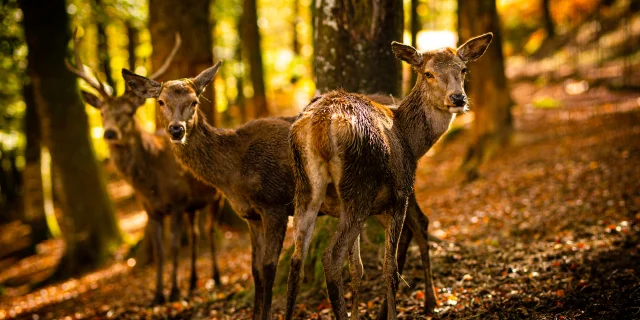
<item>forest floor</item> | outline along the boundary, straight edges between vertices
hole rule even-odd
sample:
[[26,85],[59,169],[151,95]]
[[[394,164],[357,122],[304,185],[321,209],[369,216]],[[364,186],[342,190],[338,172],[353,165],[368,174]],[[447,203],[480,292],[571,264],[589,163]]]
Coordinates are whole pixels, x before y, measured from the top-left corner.
[[[433,315],[423,315],[421,306],[425,290],[417,246],[412,244],[398,294],[398,317],[406,319],[632,319],[640,316],[640,94],[630,92],[613,92],[603,88],[592,88],[581,95],[567,96],[562,85],[538,88],[530,83],[513,85],[512,95],[518,105],[514,110],[516,130],[510,145],[481,167],[477,181],[465,182],[456,172],[462,161],[469,135],[464,133],[471,116],[465,115],[456,120],[456,127],[424,157],[419,166],[416,185],[417,198],[421,208],[430,219],[430,232],[444,241],[432,244],[431,257],[439,305]],[[25,289],[8,287],[7,281],[20,275],[10,267],[0,271],[0,281],[6,285],[0,292],[0,318],[46,319],[57,318],[71,319],[96,318],[246,319],[250,317],[252,300],[249,241],[246,234],[223,229],[219,260],[223,276],[221,286],[209,281],[211,266],[208,251],[202,247],[198,267],[200,273],[199,292],[181,301],[154,307],[146,307],[153,295],[155,269],[151,266],[132,268],[136,261],[125,258],[91,274],[27,293]],[[382,248],[363,240],[365,270],[360,309],[364,319],[375,317],[382,296],[381,268]],[[319,289],[301,294],[296,312],[297,319],[329,319],[331,312],[324,290]],[[122,208],[125,231],[135,233],[144,226],[144,214],[130,203]],[[285,295],[281,290],[274,293],[274,317],[283,315]],[[185,249],[180,270],[183,294],[188,286],[188,257]],[[543,99],[562,101],[559,106],[535,107]],[[43,263],[13,261],[13,266]],[[53,249],[42,250],[52,256],[58,246],[50,244]],[[289,233],[285,247],[291,244]]]

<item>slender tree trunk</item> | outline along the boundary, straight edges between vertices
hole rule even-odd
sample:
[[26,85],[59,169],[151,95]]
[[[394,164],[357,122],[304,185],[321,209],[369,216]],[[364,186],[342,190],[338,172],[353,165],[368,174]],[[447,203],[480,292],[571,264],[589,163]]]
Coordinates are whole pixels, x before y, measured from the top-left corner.
[[300,21],[299,16],[299,0],[294,0],[293,3],[293,10],[292,33],[292,48],[294,55],[299,56],[300,54],[300,45],[298,36],[297,27]]
[[262,58],[261,41],[260,33],[257,23],[258,19],[257,14],[257,7],[256,0],[244,0],[242,20],[244,26],[242,39],[243,45],[250,69],[250,74],[253,90],[253,103],[254,117],[259,118],[269,116],[269,112],[266,97],[266,92],[264,78],[264,71]]
[[113,79],[110,63],[111,59],[110,59],[108,43],[108,37],[106,33],[106,26],[108,23],[108,19],[106,14],[104,11],[104,5],[102,0],[94,0],[94,13],[96,21],[97,33],[97,51],[101,70],[105,75],[105,79],[108,85],[115,89],[115,83]]
[[36,105],[41,124],[43,141],[48,147],[55,167],[61,181],[61,200],[64,218],[65,253],[56,273],[57,278],[80,273],[101,264],[119,244],[121,239],[113,208],[106,191],[104,178],[95,158],[90,139],[88,121],[78,90],[76,77],[66,69],[64,63],[71,34],[64,0],[39,1],[35,0],[21,0],[20,6],[24,15],[23,19],[26,41],[29,48],[28,58]]
[[390,48],[391,41],[402,41],[402,37],[404,26],[402,1],[390,0],[349,2],[345,1],[316,0],[318,8],[314,22],[315,32],[314,39],[316,51],[316,57],[314,66],[317,90],[324,92],[341,87],[348,91],[366,93],[383,93],[401,96],[401,68],[400,61],[395,58]]
[[[242,68],[242,71],[235,74],[236,78],[236,86],[237,94],[235,104],[239,110],[240,119],[240,123],[245,123],[248,119],[246,101],[244,93],[244,76],[245,78],[244,68]],[[243,28],[242,20],[242,16],[238,16],[238,35],[240,39],[237,45],[235,57],[236,55],[238,62],[245,66],[244,60],[243,49],[242,32]]]
[[471,180],[477,176],[477,168],[507,142],[513,126],[511,112],[512,101],[509,92],[508,84],[504,72],[504,59],[502,49],[502,39],[500,25],[495,0],[464,1],[458,0],[459,40],[461,44],[472,37],[490,31],[494,34],[493,41],[484,56],[473,64],[472,71],[469,75],[468,88],[467,92],[470,98],[471,106],[475,116],[472,129],[473,133],[473,141],[467,151],[462,168]]
[[[411,45],[415,48],[417,48],[417,36],[422,26],[419,15],[418,16],[417,9],[420,2],[419,0],[411,0],[411,4],[410,13],[411,17],[410,21]],[[412,89],[415,84],[417,80],[417,73],[412,71],[410,73],[411,75],[410,82],[405,91],[406,94]]]
[[26,137],[26,147],[24,152],[25,162],[23,173],[23,221],[31,226],[31,248],[35,248],[36,244],[47,239],[51,236],[47,226],[44,205],[43,183],[41,172],[41,137],[40,122],[38,118],[37,109],[32,85],[28,83],[23,86],[23,94],[26,106],[24,130]]
[[[177,53],[171,66],[160,80],[169,80],[196,76],[202,71],[212,66],[214,62],[213,51],[213,41],[212,36],[213,26],[209,18],[211,0],[183,0],[179,1],[165,0],[149,0],[149,27],[153,49],[151,58],[153,69],[159,68],[170,53],[175,44],[175,33],[179,32],[182,38],[182,46]],[[201,97],[205,98],[200,100],[200,108],[205,114],[209,123],[217,125],[217,117],[215,109],[215,99],[213,86],[211,84]]]
[[556,34],[555,31],[555,27],[552,16],[550,10],[550,0],[541,0],[542,9],[544,21],[545,28],[547,32],[547,38],[550,39],[554,38]]
[[129,70],[134,71],[136,67],[136,49],[139,43],[139,31],[136,27],[132,22],[128,21],[126,24],[128,40],[127,51],[128,49],[128,60]]

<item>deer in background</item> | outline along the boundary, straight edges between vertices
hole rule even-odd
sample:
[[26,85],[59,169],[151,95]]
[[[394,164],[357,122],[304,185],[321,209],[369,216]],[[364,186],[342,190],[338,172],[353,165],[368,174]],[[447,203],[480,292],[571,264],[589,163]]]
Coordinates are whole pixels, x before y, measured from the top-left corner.
[[342,263],[359,236],[368,215],[383,213],[387,219],[385,234],[385,254],[383,269],[386,291],[387,315],[388,319],[396,319],[396,291],[398,283],[397,251],[409,201],[412,197],[417,162],[448,129],[456,114],[467,110],[467,100],[464,90],[464,79],[467,72],[466,64],[482,56],[492,40],[492,34],[488,33],[470,40],[457,49],[446,48],[419,53],[414,47],[394,42],[390,45],[397,58],[410,64],[418,76],[415,86],[397,108],[389,108],[359,94],[349,93],[340,90],[329,92],[307,106],[291,128],[290,141],[296,182],[294,228],[295,251],[292,260],[292,267],[302,261],[308,249],[317,214],[335,194],[339,197],[339,220],[336,230],[322,258],[328,293],[334,314],[339,319],[348,319],[342,285]]
[[[156,282],[156,292],[152,303],[157,304],[166,302],[163,292],[163,267],[165,258],[163,220],[165,216],[171,216],[171,243],[173,259],[173,268],[171,276],[172,286],[169,300],[174,301],[180,300],[180,292],[177,281],[178,255],[183,214],[187,219],[191,243],[191,273],[189,293],[197,288],[196,262],[199,239],[198,212],[208,206],[210,214],[207,225],[213,268],[213,277],[216,283],[220,283],[219,269],[216,260],[216,250],[213,231],[216,217],[224,202],[222,194],[213,187],[206,185],[199,181],[178,163],[169,146],[169,139],[164,135],[158,135],[146,132],[135,117],[136,109],[146,102],[128,89],[120,96],[114,96],[109,93],[104,84],[88,74],[77,51],[79,42],[74,32],[74,45],[75,67],[66,61],[69,70],[85,81],[99,93],[100,98],[86,91],[82,91],[83,98],[90,105],[100,110],[104,129],[104,139],[107,143],[110,151],[110,157],[115,167],[135,190],[135,195],[148,215],[151,224],[157,265]],[[179,35],[176,35],[176,43],[171,53],[162,66],[150,78],[158,78],[167,70],[181,43]]]
[[[289,129],[295,118],[268,118],[254,120],[234,130],[214,128],[207,123],[198,107],[199,97],[218,71],[220,62],[193,78],[176,80],[160,83],[123,69],[123,76],[129,87],[142,98],[156,98],[173,144],[173,149],[177,157],[194,175],[222,191],[240,216],[246,220],[249,226],[252,248],[252,272],[255,288],[253,319],[271,319],[272,289],[277,265],[286,232],[288,217],[293,215],[294,182],[288,142]],[[416,216],[415,224],[405,229],[413,230],[419,243],[425,268],[427,288],[432,288],[428,256],[423,249],[428,250],[426,221],[417,204],[408,211]],[[350,261],[350,269],[354,285],[354,301],[357,294],[357,288],[363,271],[358,251],[353,250]],[[409,230],[403,238],[405,246],[400,255],[403,259],[413,235]],[[390,104],[393,100],[387,96],[373,95],[374,100]],[[430,305],[436,305],[434,298]]]

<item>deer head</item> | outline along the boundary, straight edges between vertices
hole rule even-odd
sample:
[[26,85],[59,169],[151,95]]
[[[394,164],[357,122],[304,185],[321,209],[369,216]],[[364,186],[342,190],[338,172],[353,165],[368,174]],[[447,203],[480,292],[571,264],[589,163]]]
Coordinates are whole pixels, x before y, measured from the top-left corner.
[[[88,74],[87,69],[83,64],[77,51],[80,41],[77,37],[77,28],[73,35],[75,66],[72,66],[69,61],[65,61],[66,65],[69,70],[80,78],[84,80],[94,89],[98,92],[98,96],[83,90],[82,95],[85,102],[100,110],[103,123],[104,133],[103,137],[107,143],[116,145],[128,140],[134,129],[134,116],[138,107],[144,104],[145,100],[134,93],[127,87],[124,93],[119,96],[113,96],[104,84]],[[154,79],[159,77],[166,72],[177,51],[181,44],[181,38],[177,33],[174,47],[162,66],[149,78]]]
[[464,80],[467,73],[466,64],[479,58],[483,55],[493,38],[493,33],[487,33],[471,39],[456,49],[446,48],[429,51],[421,53],[411,46],[392,41],[392,50],[397,58],[410,64],[418,76],[416,84],[413,90],[419,90],[422,95],[424,103],[434,106],[438,109],[452,113],[468,112],[468,100],[464,90]]
[[122,69],[123,77],[132,91],[142,98],[157,98],[157,103],[161,110],[161,114],[167,124],[166,130],[169,135],[172,142],[177,143],[184,143],[188,134],[193,128],[198,116],[198,108],[200,101],[200,97],[209,83],[211,83],[219,68],[222,62],[220,60],[216,65],[200,73],[197,77],[168,81],[163,83],[159,83],[151,79],[136,74],[126,69]]

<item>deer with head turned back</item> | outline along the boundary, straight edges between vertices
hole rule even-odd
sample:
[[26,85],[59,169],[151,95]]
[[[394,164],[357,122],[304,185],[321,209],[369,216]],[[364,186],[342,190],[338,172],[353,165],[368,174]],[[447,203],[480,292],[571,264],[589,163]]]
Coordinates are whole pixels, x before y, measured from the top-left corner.
[[415,86],[397,108],[389,108],[359,94],[347,93],[340,90],[327,93],[306,107],[291,128],[290,140],[296,183],[294,226],[294,238],[296,249],[292,258],[292,268],[295,261],[304,258],[317,214],[330,194],[338,194],[340,206],[338,226],[322,259],[329,297],[336,319],[348,319],[342,286],[342,266],[348,252],[360,234],[366,218],[373,214],[382,213],[387,216],[383,269],[386,291],[387,315],[388,319],[396,319],[396,303],[395,294],[398,284],[397,251],[409,201],[412,197],[417,162],[446,131],[456,114],[467,110],[467,99],[463,87],[467,63],[481,57],[493,38],[490,32],[470,40],[457,49],[445,48],[421,53],[412,47],[395,42],[391,46],[397,58],[410,64],[418,76]]
[[[193,291],[197,285],[196,263],[199,234],[197,215],[199,211],[209,206],[210,215],[207,226],[209,236],[214,280],[220,284],[219,270],[216,259],[213,229],[217,213],[220,211],[224,200],[221,193],[214,188],[199,181],[178,163],[169,147],[169,139],[164,135],[156,135],[144,131],[135,116],[136,109],[145,102],[128,89],[120,96],[111,95],[102,82],[88,75],[77,51],[79,41],[74,32],[74,45],[75,67],[66,61],[68,69],[96,89],[101,97],[96,96],[86,91],[82,92],[84,100],[92,106],[100,110],[104,129],[104,139],[108,144],[111,159],[115,167],[135,190],[135,195],[147,213],[152,229],[154,248],[157,260],[156,291],[153,304],[166,302],[163,292],[164,237],[162,220],[166,216],[171,215],[172,236],[171,241],[173,256],[172,285],[170,300],[175,301],[181,297],[177,282],[178,253],[183,214],[186,216],[191,240],[191,274],[189,292]],[[156,78],[162,75],[167,69],[180,45],[180,37],[176,34],[176,43],[170,55],[162,66],[151,77]]]
[[[270,309],[275,271],[285,235],[288,216],[293,215],[294,180],[291,164],[288,139],[289,129],[295,118],[270,118],[254,120],[235,130],[214,128],[205,121],[198,107],[199,96],[212,80],[220,66],[219,63],[193,78],[175,80],[159,83],[123,69],[123,76],[129,86],[143,98],[157,98],[163,119],[167,124],[166,129],[171,137],[173,149],[178,159],[196,176],[206,182],[219,188],[229,200],[237,213],[248,222],[252,245],[252,272],[255,288],[253,319],[271,319]],[[357,248],[354,244],[350,261],[350,269],[355,287],[354,299],[357,295],[357,287],[362,274],[362,267]],[[421,248],[428,248],[425,225],[418,217],[409,229],[414,230]],[[401,251],[403,259],[413,234],[409,231],[404,239],[405,249]],[[381,103],[391,103],[392,99],[387,96],[371,96]],[[410,211],[417,216],[423,216],[416,204]],[[430,271],[426,271],[428,287],[431,287]],[[422,260],[428,262],[428,253]],[[435,305],[435,300],[429,305]]]

